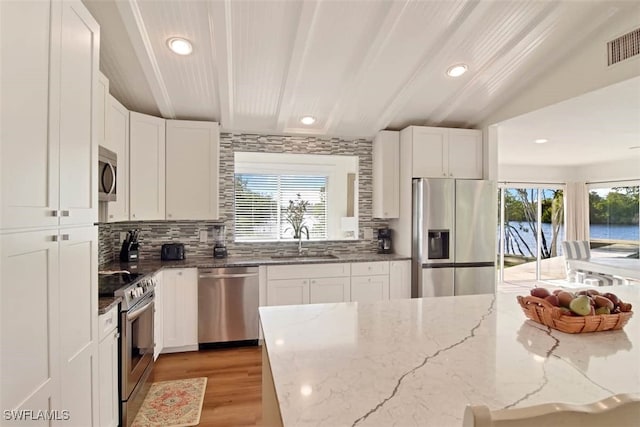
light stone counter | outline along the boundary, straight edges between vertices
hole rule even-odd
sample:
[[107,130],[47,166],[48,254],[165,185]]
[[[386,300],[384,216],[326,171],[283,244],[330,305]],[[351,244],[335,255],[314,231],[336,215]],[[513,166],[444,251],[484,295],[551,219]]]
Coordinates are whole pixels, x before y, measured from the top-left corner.
[[280,416],[284,426],[460,426],[466,404],[485,404],[494,409],[528,406],[548,402],[589,403],[617,393],[640,393],[640,286],[601,288],[618,294],[623,301],[633,303],[636,313],[623,330],[573,335],[552,330],[526,319],[513,293],[387,301],[369,304],[349,303],[259,308],[265,340],[263,351],[263,387],[266,425],[278,424]]

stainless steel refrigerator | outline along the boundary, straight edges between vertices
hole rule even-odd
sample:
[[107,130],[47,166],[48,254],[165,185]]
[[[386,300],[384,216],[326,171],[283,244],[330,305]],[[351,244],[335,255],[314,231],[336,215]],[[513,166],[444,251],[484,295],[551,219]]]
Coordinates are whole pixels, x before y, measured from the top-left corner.
[[496,262],[497,193],[495,182],[483,180],[464,180],[419,178],[413,180],[413,271],[412,296],[417,297],[464,295],[490,293],[495,292]]

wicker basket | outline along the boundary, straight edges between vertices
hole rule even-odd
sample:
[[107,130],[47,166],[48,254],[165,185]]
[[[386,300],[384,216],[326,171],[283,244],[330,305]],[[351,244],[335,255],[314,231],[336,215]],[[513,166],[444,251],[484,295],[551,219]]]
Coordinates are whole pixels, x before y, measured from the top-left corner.
[[546,326],[568,333],[580,333],[604,331],[621,329],[633,315],[632,311],[615,314],[583,316],[574,316],[564,315],[561,309],[552,305],[543,299],[532,296],[517,296],[517,299],[522,308],[525,315],[530,319]]

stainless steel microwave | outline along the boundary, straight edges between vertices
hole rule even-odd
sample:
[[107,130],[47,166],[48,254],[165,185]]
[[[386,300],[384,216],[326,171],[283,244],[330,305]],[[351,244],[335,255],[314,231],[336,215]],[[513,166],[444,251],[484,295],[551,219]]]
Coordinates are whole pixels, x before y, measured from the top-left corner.
[[99,201],[117,201],[117,154],[99,145],[98,177],[98,191]]

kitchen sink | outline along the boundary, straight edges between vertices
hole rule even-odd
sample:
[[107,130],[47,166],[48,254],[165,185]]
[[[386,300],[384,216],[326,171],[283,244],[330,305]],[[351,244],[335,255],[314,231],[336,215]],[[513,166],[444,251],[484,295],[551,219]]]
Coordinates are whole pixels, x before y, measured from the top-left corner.
[[318,255],[309,255],[303,254],[301,255],[277,255],[271,256],[271,259],[278,260],[301,260],[299,261],[308,260],[310,261],[315,260],[334,260],[339,258],[334,255],[330,254]]

